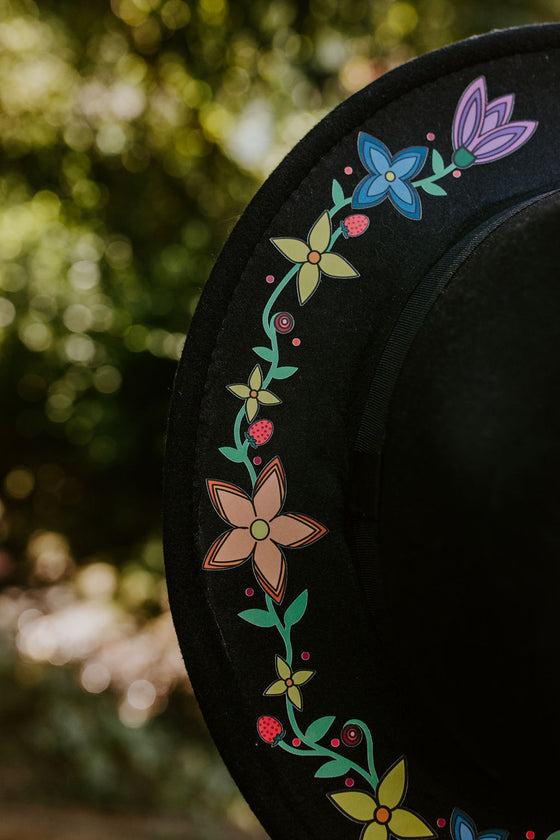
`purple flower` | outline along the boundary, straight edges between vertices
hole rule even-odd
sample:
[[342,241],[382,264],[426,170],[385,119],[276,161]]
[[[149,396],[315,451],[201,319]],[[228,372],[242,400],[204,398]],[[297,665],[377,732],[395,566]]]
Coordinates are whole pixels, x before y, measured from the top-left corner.
[[534,120],[509,122],[514,106],[515,94],[508,94],[488,102],[485,76],[480,76],[465,89],[457,105],[452,125],[453,162],[459,169],[465,169],[472,165],[492,162],[510,154],[518,149],[528,141],[539,124]]
[[370,208],[379,204],[387,197],[398,211],[408,218],[417,220],[421,218],[421,203],[416,190],[409,182],[422,168],[426,160],[427,152],[426,147],[408,147],[392,156],[388,148],[378,139],[360,131],[358,139],[358,152],[363,165],[370,174],[362,179],[354,191],[351,206],[356,209]]

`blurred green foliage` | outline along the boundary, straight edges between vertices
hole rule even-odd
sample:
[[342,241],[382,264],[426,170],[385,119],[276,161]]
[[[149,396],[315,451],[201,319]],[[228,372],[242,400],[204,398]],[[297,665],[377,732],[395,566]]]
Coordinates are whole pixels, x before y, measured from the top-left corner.
[[[491,3],[456,0],[147,0],[0,0],[0,419],[1,538],[0,579],[10,617],[3,622],[0,711],[8,735],[1,734],[13,779],[23,779],[20,792],[93,799],[102,804],[189,810],[216,778],[226,793],[208,805],[225,813],[234,791],[216,762],[188,692],[181,693],[174,678],[158,688],[167,700],[139,725],[121,711],[128,686],[110,668],[107,686],[95,692],[75,675],[108,643],[105,635],[82,650],[61,654],[59,642],[35,649],[17,637],[28,620],[54,615],[96,597],[79,587],[80,568],[115,569],[110,599],[114,624],[133,636],[152,631],[166,610],[160,543],[160,482],[165,424],[174,371],[196,303],[219,249],[258,185],[302,135],[337,103],[398,63],[452,41],[495,28],[560,18],[560,0],[505,0]],[[57,549],[35,542],[45,533],[59,540]]]

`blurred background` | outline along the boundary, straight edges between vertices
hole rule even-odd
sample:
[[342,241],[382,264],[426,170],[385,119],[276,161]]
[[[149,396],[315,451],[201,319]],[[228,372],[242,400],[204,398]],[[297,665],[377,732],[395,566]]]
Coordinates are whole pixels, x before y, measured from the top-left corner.
[[496,28],[560,18],[560,0],[405,0],[122,0],[0,0],[0,596],[0,840],[112,840],[116,837],[217,839],[265,837],[212,747],[185,674],[169,616],[162,560],[160,497],[166,418],[175,368],[196,303],[221,246],[256,189],[289,149],[336,104],[396,65],[452,41]]

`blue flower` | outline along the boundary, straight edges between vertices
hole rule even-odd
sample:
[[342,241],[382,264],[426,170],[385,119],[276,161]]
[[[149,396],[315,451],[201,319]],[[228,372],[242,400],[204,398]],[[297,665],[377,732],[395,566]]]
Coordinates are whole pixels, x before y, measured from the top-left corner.
[[408,182],[420,172],[425,163],[428,151],[426,147],[415,146],[401,150],[393,157],[383,142],[361,131],[358,138],[358,153],[364,166],[370,174],[359,183],[354,192],[352,200],[352,208],[361,209],[376,206],[388,196],[391,202],[398,212],[411,219],[420,220],[422,213],[421,203],[416,189]]
[[451,833],[453,840],[507,840],[508,832],[504,830],[494,829],[479,833],[473,820],[464,812],[455,807],[451,817],[450,826]]

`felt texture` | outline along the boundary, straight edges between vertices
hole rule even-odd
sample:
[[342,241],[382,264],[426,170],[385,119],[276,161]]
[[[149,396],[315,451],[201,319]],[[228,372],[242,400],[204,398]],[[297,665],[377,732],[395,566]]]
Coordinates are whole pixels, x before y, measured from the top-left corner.
[[[437,762],[446,754],[459,752],[478,761],[480,768],[476,786],[463,779],[460,783],[465,802],[494,790],[494,801],[523,824],[533,825],[535,813],[545,826],[557,815],[557,761],[560,745],[555,665],[560,654],[560,637],[557,630],[560,485],[560,341],[557,316],[560,311],[560,287],[558,281],[560,198],[557,194],[536,203],[501,226],[482,243],[455,276],[424,323],[409,354],[393,395],[383,459],[378,534],[384,591],[390,606],[399,608],[400,620],[386,642],[400,652],[399,682],[403,685],[417,748]],[[440,750],[435,752],[431,732],[440,732]]]
[[[280,454],[288,479],[288,510],[301,511],[329,527],[329,537],[289,556],[286,603],[306,587],[313,595],[299,631],[318,676],[306,686],[302,722],[320,714],[336,714],[338,722],[357,717],[372,722],[377,762],[382,773],[407,752],[411,782],[406,804],[432,822],[458,805],[471,810],[479,824],[501,821],[509,831],[526,829],[518,810],[508,810],[510,798],[498,799],[499,785],[486,789],[484,783],[494,771],[490,746],[485,754],[472,750],[469,733],[452,741],[433,719],[431,728],[410,708],[408,667],[395,668],[395,659],[411,659],[407,645],[424,619],[412,610],[401,625],[403,606],[388,611],[392,622],[372,621],[353,551],[356,538],[348,511],[356,495],[362,507],[377,479],[378,463],[371,463],[371,482],[354,479],[352,445],[380,355],[410,295],[438,260],[465,234],[506,207],[560,186],[560,163],[555,152],[560,124],[560,99],[557,95],[560,26],[544,26],[498,33],[470,40],[408,64],[348,100],[303,140],[258,193],[224,249],[195,314],[177,376],[169,425],[165,482],[165,552],[171,608],[185,661],[213,737],[241,789],[273,838],[348,838],[350,825],[326,798],[341,780],[314,779],[316,765],[259,742],[255,723],[263,710],[263,680],[278,648],[274,639],[238,620],[237,613],[249,606],[243,590],[256,584],[249,565],[213,574],[202,569],[207,547],[225,530],[206,493],[206,479],[224,479],[249,492],[242,467],[226,462],[218,451],[231,438],[232,396],[225,386],[246,380],[256,361],[251,348],[263,342],[259,317],[270,290],[264,280],[267,274],[282,275],[287,264],[269,237],[305,237],[330,202],[331,181],[336,177],[348,195],[365,172],[357,154],[356,137],[359,129],[381,138],[393,153],[435,134],[440,152],[451,155],[449,128],[459,95],[476,76],[485,73],[492,96],[516,92],[515,115],[540,122],[533,139],[510,158],[470,169],[450,185],[448,199],[423,198],[424,217],[418,222],[404,218],[387,202],[372,210],[370,231],[352,242],[339,238],[336,249],[360,271],[359,279],[324,278],[309,303],[300,308],[294,287],[283,295],[282,308],[295,314],[294,333],[279,337],[284,364],[298,366],[298,375],[282,382],[282,404],[274,408],[274,439],[263,459]],[[391,485],[387,453],[383,463],[384,529],[376,577],[390,569],[393,554],[403,560],[407,546],[398,544],[398,529],[409,530],[406,518],[399,518],[399,485]],[[531,813],[533,829],[542,813],[542,831],[550,831],[546,809]],[[391,579],[387,585],[395,604],[397,583]],[[418,687],[418,708],[429,705]],[[434,619],[425,632],[436,633]],[[388,623],[396,632],[387,639]],[[402,476],[402,460],[394,467]]]

